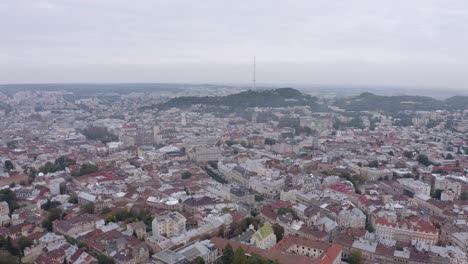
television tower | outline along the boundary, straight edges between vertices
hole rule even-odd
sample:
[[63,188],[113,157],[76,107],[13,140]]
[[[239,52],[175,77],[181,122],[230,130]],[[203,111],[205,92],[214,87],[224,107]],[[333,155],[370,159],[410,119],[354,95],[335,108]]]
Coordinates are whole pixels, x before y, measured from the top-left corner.
[[254,90],[255,92],[256,88],[256,59],[254,55],[253,66],[253,85],[252,90]]

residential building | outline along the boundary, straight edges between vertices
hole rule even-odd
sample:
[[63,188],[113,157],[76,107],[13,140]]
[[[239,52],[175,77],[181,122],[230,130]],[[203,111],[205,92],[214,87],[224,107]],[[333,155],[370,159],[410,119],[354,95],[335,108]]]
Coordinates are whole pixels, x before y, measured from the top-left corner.
[[153,236],[164,236],[169,237],[180,234],[185,232],[186,224],[186,218],[178,212],[170,212],[170,213],[160,216],[155,217],[152,222],[152,228]]

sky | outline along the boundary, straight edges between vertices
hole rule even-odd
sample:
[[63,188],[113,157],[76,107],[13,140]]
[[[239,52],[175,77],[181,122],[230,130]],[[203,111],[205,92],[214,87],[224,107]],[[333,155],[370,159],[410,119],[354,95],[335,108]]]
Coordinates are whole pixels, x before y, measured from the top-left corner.
[[0,83],[138,82],[213,83],[250,83],[252,79],[253,57],[257,56],[257,83],[277,84],[374,85],[378,86],[441,87],[468,89],[468,1],[437,0],[282,0],[239,0],[233,1],[211,0],[165,0],[0,0]]

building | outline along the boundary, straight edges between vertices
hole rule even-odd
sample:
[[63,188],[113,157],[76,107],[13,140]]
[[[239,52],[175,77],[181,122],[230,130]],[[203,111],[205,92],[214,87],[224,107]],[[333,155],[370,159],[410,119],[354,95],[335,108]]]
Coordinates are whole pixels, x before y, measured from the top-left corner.
[[255,232],[251,239],[251,244],[252,244],[262,249],[268,249],[270,248],[276,243],[277,239],[271,226],[267,223],[265,223],[264,226]]
[[430,245],[435,245],[439,238],[439,233],[433,224],[418,217],[413,217],[409,220],[396,222],[391,222],[381,216],[375,220],[375,228],[377,237],[382,241],[385,240],[397,240],[395,241],[410,243],[414,245],[417,243],[422,243]]
[[285,185],[285,181],[284,178],[274,179],[258,178],[254,178],[256,179],[251,179],[249,182],[249,187],[260,194],[262,196],[267,197],[265,198],[275,199],[280,197],[281,190],[283,190]]
[[255,202],[255,194],[250,191],[249,189],[242,187],[236,187],[232,186],[230,190],[229,196],[229,200],[236,203],[241,203],[254,204]]
[[217,147],[205,147],[201,146],[199,147],[195,147],[193,150],[193,156],[192,156],[195,161],[200,162],[218,161],[221,156],[221,149]]
[[426,196],[430,196],[430,194],[431,186],[428,184],[424,182],[410,178],[403,178],[396,180],[404,187],[405,191],[409,192],[410,196],[413,196],[418,194]]
[[185,232],[186,224],[186,218],[178,212],[171,212],[165,215],[155,217],[152,222],[152,226],[153,236],[164,236],[168,237],[181,234],[181,233]]
[[[256,254],[262,256],[268,259],[277,261],[279,263],[310,264],[341,264],[342,251],[341,246],[323,241],[316,241],[290,236],[286,236],[275,246],[267,250],[250,245],[243,244],[239,242],[218,237],[211,238],[211,242],[218,248],[220,255],[228,243],[232,246],[234,253],[238,247],[242,247],[248,259],[251,255]],[[301,251],[303,247],[305,251]]]
[[0,216],[8,215],[10,213],[9,208],[9,206],[7,202],[3,201],[1,202],[0,203]]
[[90,203],[94,203],[93,204],[96,202],[97,198],[96,196],[85,192],[79,192],[78,197],[78,203],[80,206],[83,205]]
[[141,240],[146,238],[146,226],[143,221],[140,221],[136,222],[127,224],[127,230],[133,234],[135,234],[137,238]]
[[190,261],[191,264],[197,257],[201,257],[207,264],[215,263],[217,258],[218,250],[209,240],[204,240],[202,241],[196,241],[176,250],[176,252],[184,256],[186,260]]
[[337,222],[338,222],[338,226],[344,228],[365,228],[366,224],[366,216],[361,210],[357,208],[354,208],[350,210],[343,210],[339,212]]
[[104,224],[104,220],[101,219],[94,215],[88,214],[84,214],[77,216],[68,220],[57,220],[53,222],[53,231],[56,233],[72,236],[92,230]]

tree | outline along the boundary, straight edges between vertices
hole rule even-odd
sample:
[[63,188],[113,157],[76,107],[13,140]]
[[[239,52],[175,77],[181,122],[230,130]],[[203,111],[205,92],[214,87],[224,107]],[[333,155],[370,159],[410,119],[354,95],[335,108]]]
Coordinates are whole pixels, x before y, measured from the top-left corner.
[[205,264],[205,260],[202,258],[203,257],[197,256],[194,261],[194,264]]
[[241,246],[239,246],[236,251],[233,259],[232,264],[245,264],[247,262],[247,258],[243,249]]
[[6,240],[5,247],[6,251],[7,249],[9,253],[16,256],[20,254],[20,253],[19,249],[15,247],[10,236],[8,236]]
[[4,190],[0,190],[0,201],[4,201],[8,203],[9,207],[11,212],[20,207],[18,203],[17,204],[17,200],[15,192],[14,192],[9,189],[2,189]]
[[223,252],[223,264],[231,264],[233,260],[234,256],[234,252],[232,247],[230,243],[228,243],[225,248]]
[[267,138],[266,138],[264,142],[264,144],[268,145],[272,145],[276,144],[276,140],[275,139]]
[[78,202],[78,197],[75,195],[73,195],[69,197],[68,202],[73,204],[77,204]]
[[4,165],[5,171],[8,172],[14,169],[14,167],[13,163],[9,160],[5,160]]
[[404,156],[409,159],[411,159],[413,156],[413,152],[411,151],[404,151]]
[[450,153],[448,153],[445,158],[447,160],[453,160],[454,158],[452,154]]
[[438,189],[434,190],[434,191],[430,193],[430,195],[432,198],[440,200],[441,199],[441,195],[442,191],[443,190]]
[[85,204],[81,206],[81,211],[82,209],[83,213],[94,214],[95,208],[94,204],[92,203],[89,203]]
[[24,255],[24,249],[33,245],[34,244],[32,240],[28,237],[25,237],[23,236],[19,238],[17,242],[20,250],[21,254]]
[[52,209],[56,208],[61,205],[61,203],[57,201],[53,201],[53,203],[49,198],[45,204],[41,206],[42,209],[46,211],[50,211]]
[[418,154],[417,161],[421,164],[426,166],[430,166],[431,164],[431,163],[426,155],[422,154],[420,154],[419,156]]
[[468,201],[468,192],[463,192],[462,194],[461,192],[460,199],[464,201]]
[[284,234],[284,228],[282,226],[277,223],[275,223],[272,227],[275,234],[278,242],[283,238]]
[[380,163],[376,160],[372,160],[374,161],[369,162],[368,166],[371,167],[377,168],[379,164]]
[[109,207],[105,207],[101,210],[100,214],[103,215],[107,214],[111,212],[111,209]]
[[19,263],[18,259],[14,256],[12,255],[7,251],[2,249],[1,251],[0,249],[0,264],[6,264]]
[[350,252],[349,256],[348,261],[349,264],[359,264],[363,263],[362,254],[362,252],[360,250],[356,249],[352,249]]
[[103,254],[99,254],[97,257],[98,263],[101,264],[113,264],[115,263],[113,259]]
[[86,163],[84,164],[82,164],[79,170],[72,171],[71,174],[73,177],[77,177],[88,174],[94,173],[98,171],[98,167],[94,165]]
[[181,175],[182,179],[187,179],[191,177],[192,175],[192,173],[188,171],[184,171]]

